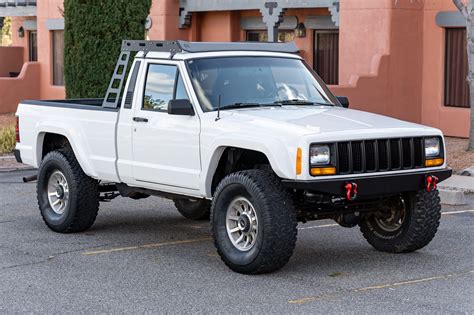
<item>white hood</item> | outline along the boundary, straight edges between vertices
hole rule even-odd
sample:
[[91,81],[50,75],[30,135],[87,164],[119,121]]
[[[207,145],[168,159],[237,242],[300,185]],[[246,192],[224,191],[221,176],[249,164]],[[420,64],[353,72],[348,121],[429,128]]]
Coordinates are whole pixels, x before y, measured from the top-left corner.
[[384,116],[366,112],[338,107],[318,106],[284,106],[282,107],[269,107],[253,108],[233,110],[230,119],[237,119],[242,122],[244,121],[248,124],[267,124],[269,128],[282,128],[292,130],[298,129],[299,132],[305,134],[322,134],[335,133],[343,131],[347,135],[354,133],[386,130],[391,132],[393,136],[397,136],[394,129],[403,130],[406,132],[413,131],[415,136],[421,132],[438,134],[436,129]]

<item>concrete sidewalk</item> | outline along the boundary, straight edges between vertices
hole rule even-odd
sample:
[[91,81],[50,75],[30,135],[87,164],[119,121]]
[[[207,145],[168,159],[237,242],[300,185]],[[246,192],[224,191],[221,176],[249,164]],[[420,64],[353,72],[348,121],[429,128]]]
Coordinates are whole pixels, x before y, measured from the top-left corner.
[[448,205],[462,205],[466,204],[466,200],[465,195],[474,193],[474,177],[470,176],[453,175],[452,177],[443,182],[438,185],[438,189],[440,194],[441,202]]
[[23,170],[28,169],[32,169],[32,167],[28,165],[24,164],[18,163],[15,158],[12,154],[8,154],[10,155],[6,155],[0,156],[0,172],[6,171]]
[[466,193],[474,193],[474,177],[468,176],[453,175],[453,176],[446,180],[442,182],[438,185],[439,189],[451,190],[455,190],[462,191]]

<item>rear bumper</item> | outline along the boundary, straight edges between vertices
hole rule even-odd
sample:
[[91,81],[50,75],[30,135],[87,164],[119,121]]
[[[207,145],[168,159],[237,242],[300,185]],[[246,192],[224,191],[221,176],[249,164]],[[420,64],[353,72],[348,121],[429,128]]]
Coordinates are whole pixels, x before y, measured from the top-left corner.
[[19,150],[15,149],[13,152],[16,160],[19,163],[23,163],[21,158],[21,154]]
[[391,195],[403,192],[413,191],[417,191],[422,189],[426,189],[426,180],[427,176],[436,176],[440,182],[452,176],[452,169],[444,169],[442,170],[423,171],[414,173],[382,175],[378,175],[363,177],[352,177],[333,179],[326,179],[306,181],[286,180],[282,181],[284,186],[288,188],[305,190],[314,192],[343,197],[346,195],[345,185],[348,183],[356,183],[358,191],[358,198],[372,198],[380,196]]

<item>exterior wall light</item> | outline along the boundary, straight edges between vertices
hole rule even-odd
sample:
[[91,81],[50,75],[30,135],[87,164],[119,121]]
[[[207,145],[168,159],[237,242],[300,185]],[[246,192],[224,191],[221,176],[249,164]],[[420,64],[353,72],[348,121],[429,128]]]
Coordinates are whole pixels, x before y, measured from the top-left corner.
[[19,38],[23,38],[25,36],[25,32],[23,27],[22,26],[18,29],[17,34]]
[[305,23],[299,22],[301,23],[298,23],[295,29],[295,36],[299,38],[303,38],[306,37],[306,28],[304,24]]

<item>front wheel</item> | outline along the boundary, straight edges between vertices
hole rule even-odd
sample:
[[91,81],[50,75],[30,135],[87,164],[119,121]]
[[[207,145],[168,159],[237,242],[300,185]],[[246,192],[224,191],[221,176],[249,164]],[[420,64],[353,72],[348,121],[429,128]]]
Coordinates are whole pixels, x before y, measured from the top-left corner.
[[282,268],[289,260],[293,253],[297,236],[297,223],[295,210],[291,199],[281,185],[280,180],[272,173],[261,170],[247,170],[231,174],[224,178],[218,186],[213,201],[211,211],[212,228],[215,245],[220,256],[227,266],[234,271],[245,274],[253,274],[268,273]]
[[441,216],[441,206],[438,191],[429,192],[423,191],[403,194],[400,197],[390,204],[389,210],[367,216],[359,223],[361,231],[366,240],[377,250],[392,253],[402,253],[411,252],[422,248],[429,244],[436,234],[439,224]]

